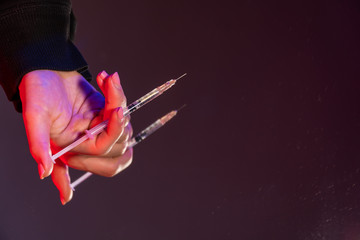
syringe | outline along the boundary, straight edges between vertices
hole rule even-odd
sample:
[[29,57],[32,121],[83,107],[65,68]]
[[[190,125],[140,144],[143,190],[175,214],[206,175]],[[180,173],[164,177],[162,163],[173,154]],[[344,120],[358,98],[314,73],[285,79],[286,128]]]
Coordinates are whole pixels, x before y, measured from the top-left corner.
[[[186,73],[176,79],[173,79],[168,81],[162,85],[154,89],[142,97],[132,103],[124,110],[123,115],[125,117],[129,115],[154,99],[159,96],[173,86],[176,82],[178,80],[186,75]],[[108,120],[106,120],[90,129],[85,131],[87,133],[74,142],[58,152],[52,156],[52,159],[55,164],[55,159],[59,158],[61,156],[77,146],[86,140],[95,136],[100,133],[105,129],[108,124]]]
[[[174,117],[181,108],[178,110],[174,110],[170,112],[154,122],[141,132],[130,140],[129,139],[128,146],[129,147],[133,147],[149,136],[163,126]],[[76,186],[77,186],[88,178],[93,174],[89,172],[87,172],[76,180],[70,185],[73,190],[74,190]]]

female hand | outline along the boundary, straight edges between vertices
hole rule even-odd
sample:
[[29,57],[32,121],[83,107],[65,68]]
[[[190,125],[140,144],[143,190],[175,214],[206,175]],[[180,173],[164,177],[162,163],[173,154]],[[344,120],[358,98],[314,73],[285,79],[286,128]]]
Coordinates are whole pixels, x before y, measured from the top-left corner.
[[[132,149],[127,149],[127,140],[132,136],[132,129],[128,118],[123,118],[122,109],[126,107],[126,99],[121,86],[118,73],[108,76],[104,71],[97,76],[98,85],[104,94],[105,98],[97,91],[76,71],[68,72],[45,70],[36,70],[25,75],[20,84],[19,89],[23,107],[23,117],[31,153],[38,164],[39,175],[41,179],[52,174],[52,180],[59,190],[61,202],[64,204],[71,200],[73,194],[70,185],[70,180],[67,166],[105,176],[113,176],[128,166],[132,160]],[[73,142],[86,130],[109,118],[109,123],[106,130],[93,138],[87,140],[59,159],[53,164],[51,157],[51,152],[55,153]]]

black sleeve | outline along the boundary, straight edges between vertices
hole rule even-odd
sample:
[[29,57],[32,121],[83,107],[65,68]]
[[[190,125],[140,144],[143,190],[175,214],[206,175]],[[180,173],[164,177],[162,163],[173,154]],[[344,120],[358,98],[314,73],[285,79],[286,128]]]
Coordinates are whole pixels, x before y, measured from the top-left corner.
[[21,103],[18,90],[18,86],[23,76],[27,73],[34,70],[44,69],[66,71],[79,71],[87,80],[91,79],[87,64],[81,54],[72,42],[75,30],[75,19],[72,13],[70,0],[19,0],[13,1],[5,0],[0,3],[0,82],[9,100],[13,102],[17,111],[21,111]]

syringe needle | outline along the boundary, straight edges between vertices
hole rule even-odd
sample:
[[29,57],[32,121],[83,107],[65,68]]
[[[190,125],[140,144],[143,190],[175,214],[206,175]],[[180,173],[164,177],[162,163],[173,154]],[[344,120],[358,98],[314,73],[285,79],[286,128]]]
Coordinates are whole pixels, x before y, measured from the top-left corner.
[[[175,84],[177,80],[185,76],[187,74],[183,74],[183,75],[176,79],[173,79],[168,81],[162,85],[154,89],[148,93],[132,103],[124,110],[123,115],[124,117],[129,115],[146,104],[150,102],[162,94],[169,89]],[[71,144],[52,156],[52,159],[55,164],[55,159],[59,158],[61,156],[77,146],[89,138],[91,138],[102,132],[106,127],[108,124],[108,120],[106,120],[101,123],[90,129],[85,131],[87,133],[81,137]]]
[[182,78],[188,74],[186,73],[185,73],[176,79],[174,80],[176,81]]
[[184,105],[183,105],[179,108],[176,110],[178,112],[183,109],[183,108],[187,106],[185,103]]
[[[129,139],[128,146],[129,147],[133,147],[135,146],[153,133],[163,126],[169,121],[177,114],[178,110],[173,110],[159,119],[157,120],[130,140]],[[89,172],[87,172],[72,183],[70,185],[73,191],[74,191],[76,186],[77,186],[88,178],[93,174]],[[180,108],[180,109],[184,107],[185,105]]]

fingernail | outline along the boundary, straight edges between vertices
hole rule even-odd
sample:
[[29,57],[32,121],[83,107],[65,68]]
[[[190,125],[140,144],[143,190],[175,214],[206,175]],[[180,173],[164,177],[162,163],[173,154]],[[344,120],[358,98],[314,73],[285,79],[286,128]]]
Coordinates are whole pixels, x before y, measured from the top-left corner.
[[42,163],[38,164],[38,168],[39,174],[41,180],[45,178],[44,177],[45,170],[42,164],[40,164]]
[[104,69],[100,74],[100,78],[105,79],[108,75],[106,71]]
[[60,199],[63,206],[64,204],[65,206],[66,202],[63,197],[60,197]]
[[118,73],[119,72],[115,72],[112,76],[112,80],[114,84],[114,85],[117,89],[121,89],[120,80]]

